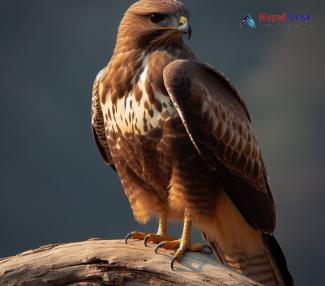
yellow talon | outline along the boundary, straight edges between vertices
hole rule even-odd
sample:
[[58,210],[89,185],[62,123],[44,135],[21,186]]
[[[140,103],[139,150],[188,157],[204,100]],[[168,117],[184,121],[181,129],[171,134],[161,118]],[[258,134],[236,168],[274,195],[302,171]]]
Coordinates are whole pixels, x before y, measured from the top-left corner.
[[148,233],[134,231],[134,232],[129,233],[125,238],[125,243],[127,244],[129,239],[134,239],[143,240],[147,234]]
[[144,240],[144,243],[146,247],[148,242],[159,243],[162,241],[174,240],[168,236],[167,233],[167,217],[165,214],[160,217],[159,222],[159,226],[158,231],[156,234],[140,232],[134,231],[128,234],[125,239],[125,241],[126,245],[129,239],[133,239]]
[[147,234],[144,239],[144,244],[147,248],[148,244],[148,242],[153,242],[151,243],[157,244],[163,241],[167,241],[174,240],[174,239],[166,235],[154,234]]
[[213,252],[212,248],[209,245],[200,243],[192,244],[190,243],[191,229],[191,218],[189,212],[185,211],[184,222],[183,233],[181,239],[177,240],[171,240],[163,241],[158,244],[155,249],[155,253],[157,253],[160,248],[163,248],[167,250],[176,250],[175,254],[171,262],[171,269],[174,270],[174,265],[175,261],[180,261],[181,259],[187,251],[194,252],[206,252],[206,249],[208,254],[212,254]]

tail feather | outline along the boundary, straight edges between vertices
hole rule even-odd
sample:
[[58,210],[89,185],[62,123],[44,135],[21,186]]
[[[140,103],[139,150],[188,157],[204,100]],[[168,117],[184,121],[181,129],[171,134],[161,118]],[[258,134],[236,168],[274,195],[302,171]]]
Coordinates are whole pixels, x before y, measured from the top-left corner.
[[274,261],[275,261],[284,281],[286,286],[293,286],[294,284],[293,278],[288,269],[287,262],[285,257],[280,246],[274,236],[270,235],[263,235],[263,239],[266,246],[269,250],[272,256]]
[[293,286],[293,280],[287,268],[283,269],[279,267],[279,265],[274,263],[267,253],[262,254],[254,256],[248,256],[244,254],[239,254],[231,256],[226,255],[222,253],[214,241],[209,242],[215,253],[223,264],[238,272],[263,285],[272,286]]
[[[236,271],[263,285],[272,286],[293,286],[294,282],[289,272],[285,258],[279,245],[273,236],[262,234],[251,227],[241,215],[227,195],[225,195],[220,198],[215,215],[211,217],[208,223],[202,221],[198,221],[200,229],[204,232],[203,236],[209,242],[215,253],[219,258],[221,262]],[[211,225],[215,226],[213,229]]]

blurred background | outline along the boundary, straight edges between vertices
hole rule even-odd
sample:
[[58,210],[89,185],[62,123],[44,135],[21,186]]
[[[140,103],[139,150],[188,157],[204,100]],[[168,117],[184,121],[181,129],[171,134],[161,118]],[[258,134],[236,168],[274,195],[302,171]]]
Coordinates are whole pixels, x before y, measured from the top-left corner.
[[[156,221],[142,227],[135,223],[131,211],[116,174],[102,162],[91,135],[90,120],[91,88],[96,74],[108,62],[114,47],[117,28],[124,11],[133,1],[87,0],[20,0],[1,0],[0,19],[0,128],[0,257],[10,256],[22,251],[50,243],[79,241],[94,237],[110,239],[122,238],[133,229],[156,231]],[[320,285],[325,279],[323,268],[325,256],[324,236],[325,232],[325,138],[324,127],[325,119],[324,50],[325,4],[320,1],[242,1],[186,0],[186,4],[191,12],[193,36],[189,44],[201,60],[209,63],[225,73],[237,87],[246,101],[249,108],[271,181],[271,186],[277,202],[278,222],[276,235],[284,250],[297,285]],[[309,12],[312,16],[312,28],[270,29],[258,27],[254,30],[240,28],[241,19],[248,14],[256,19],[259,12],[273,13],[294,12]],[[174,234],[180,233],[180,226],[172,226]],[[197,232],[194,239],[200,238]]]

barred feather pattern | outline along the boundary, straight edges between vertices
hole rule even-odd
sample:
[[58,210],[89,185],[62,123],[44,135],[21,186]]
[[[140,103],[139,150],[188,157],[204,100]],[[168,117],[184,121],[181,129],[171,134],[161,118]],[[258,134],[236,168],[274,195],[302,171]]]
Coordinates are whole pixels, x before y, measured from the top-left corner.
[[[240,95],[225,76],[210,66],[200,63],[188,47],[183,42],[181,33],[176,29],[167,28],[159,29],[147,20],[146,14],[155,13],[189,16],[185,6],[175,0],[142,0],[135,3],[126,13],[120,25],[114,53],[107,67],[100,73],[95,82],[93,90],[92,124],[97,145],[105,161],[116,169],[130,203],[135,218],[140,222],[146,223],[150,218],[167,214],[168,219],[182,221],[185,209],[190,212],[193,222],[204,234],[223,263],[257,281],[267,285],[294,285],[288,269],[283,254],[272,235],[275,227],[275,207],[260,149],[256,140],[248,111]],[[269,235],[270,239],[265,239],[265,235]]]

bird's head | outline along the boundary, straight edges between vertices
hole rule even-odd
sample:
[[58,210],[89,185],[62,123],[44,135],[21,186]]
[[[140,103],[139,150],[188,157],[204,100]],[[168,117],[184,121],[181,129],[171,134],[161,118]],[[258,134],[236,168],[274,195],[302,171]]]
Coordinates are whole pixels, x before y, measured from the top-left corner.
[[191,27],[189,23],[189,13],[185,6],[180,2],[176,0],[140,0],[131,6],[126,12],[120,24],[116,47],[117,51],[125,51],[138,48],[160,48],[164,46],[169,46],[183,43],[182,37],[185,33],[190,39],[191,35]]

